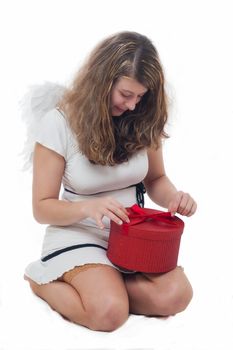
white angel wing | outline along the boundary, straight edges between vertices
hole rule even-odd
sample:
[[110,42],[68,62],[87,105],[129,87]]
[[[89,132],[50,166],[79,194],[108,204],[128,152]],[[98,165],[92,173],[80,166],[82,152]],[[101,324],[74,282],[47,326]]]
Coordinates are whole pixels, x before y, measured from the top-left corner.
[[50,110],[56,107],[57,104],[66,90],[64,86],[54,83],[46,82],[41,85],[34,85],[29,87],[28,91],[25,95],[20,102],[20,107],[22,119],[25,122],[27,129],[26,128],[27,135],[23,150],[20,154],[23,158],[23,170],[27,170],[31,168],[32,165],[33,153],[35,142],[35,137],[41,121],[44,115]]

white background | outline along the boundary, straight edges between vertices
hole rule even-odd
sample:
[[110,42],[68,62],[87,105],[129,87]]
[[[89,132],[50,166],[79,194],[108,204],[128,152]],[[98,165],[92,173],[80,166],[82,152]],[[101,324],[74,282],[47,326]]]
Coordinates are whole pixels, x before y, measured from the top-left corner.
[[[232,119],[233,115],[232,98],[233,64],[232,35],[233,29],[231,1],[146,0],[86,1],[24,1],[0,1],[0,74],[1,118],[0,139],[1,183],[0,312],[0,350],[36,349],[45,350],[97,349],[166,350],[229,350],[233,348],[232,330],[233,320],[232,195]],[[186,226],[182,241],[179,259],[191,281],[194,289],[194,299],[185,312],[165,320],[140,316],[131,316],[125,325],[113,333],[94,332],[65,321],[42,301],[33,295],[23,277],[24,268],[31,261],[39,258],[45,227],[36,223],[32,217],[31,206],[31,173],[22,173],[20,154],[25,138],[25,127],[20,118],[18,103],[29,85],[49,81],[67,84],[85,57],[98,41],[111,34],[123,30],[139,31],[152,39],[160,54],[167,82],[166,86],[171,101],[169,127],[170,139],[165,143],[164,152],[167,173],[179,189],[190,192],[198,203],[198,210],[195,216],[185,220]],[[146,206],[155,206],[147,199]]]

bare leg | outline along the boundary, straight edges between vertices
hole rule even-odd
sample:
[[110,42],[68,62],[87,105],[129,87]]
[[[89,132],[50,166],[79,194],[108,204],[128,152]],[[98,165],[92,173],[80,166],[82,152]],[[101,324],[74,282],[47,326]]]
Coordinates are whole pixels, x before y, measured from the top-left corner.
[[31,288],[35,294],[48,303],[52,309],[56,311],[64,317],[69,320],[77,323],[77,315],[79,315],[79,318],[83,320],[82,324],[85,326],[88,326],[87,322],[85,322],[87,315],[80,297],[77,291],[72,286],[67,283],[60,281],[54,281],[43,285],[39,285],[33,281],[29,278],[25,276],[25,279],[29,281]]
[[129,311],[128,297],[122,276],[118,271],[106,265],[89,269],[81,272],[74,276],[70,284],[62,281],[56,281],[41,285],[39,285],[26,277],[29,281],[32,289],[34,293],[43,299],[55,310],[73,322],[87,327],[94,330],[111,331],[116,329],[127,320]]
[[166,316],[173,315],[184,310],[190,302],[193,294],[191,285],[184,273],[182,268],[178,267],[168,273],[158,274],[150,274],[140,273],[125,277],[125,281],[129,299],[130,313],[139,314],[151,316]]

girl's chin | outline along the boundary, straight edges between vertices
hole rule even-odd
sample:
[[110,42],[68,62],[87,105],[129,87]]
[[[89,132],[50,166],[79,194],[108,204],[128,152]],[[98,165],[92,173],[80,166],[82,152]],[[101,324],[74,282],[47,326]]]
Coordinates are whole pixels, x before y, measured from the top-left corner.
[[112,110],[112,116],[118,116],[122,115],[125,111],[120,109],[116,107],[113,107]]

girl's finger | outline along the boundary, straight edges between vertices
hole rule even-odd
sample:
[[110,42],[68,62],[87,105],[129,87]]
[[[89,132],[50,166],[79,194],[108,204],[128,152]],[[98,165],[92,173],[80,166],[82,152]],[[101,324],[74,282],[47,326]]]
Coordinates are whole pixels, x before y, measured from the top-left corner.
[[128,214],[125,208],[121,206],[120,207],[116,207],[111,205],[107,208],[114,214],[115,214],[115,216],[119,217],[121,220],[129,223],[130,221],[128,215]]
[[169,203],[168,210],[169,211],[171,212],[171,215],[175,215],[176,211],[177,212],[180,202],[182,198],[183,193],[180,190],[175,196],[175,198]]
[[96,218],[96,222],[100,229],[104,229],[105,227],[101,219],[102,219],[102,217],[100,218]]
[[195,201],[193,201],[193,204],[190,211],[187,216],[189,217],[193,215],[196,211],[197,207],[197,205]]
[[122,219],[115,215],[112,211],[107,209],[104,214],[106,216],[111,220],[115,222],[116,224],[120,225],[124,224],[123,223]]
[[178,213],[181,213],[179,214],[184,215],[184,213],[186,210],[189,204],[189,200],[190,202],[190,209],[191,207],[191,202],[192,200],[189,194],[185,193],[184,193],[179,204],[178,209]]
[[193,203],[193,201],[190,197],[190,199],[187,203],[185,207],[182,209],[180,209],[179,213],[182,215],[186,216],[190,213]]
[[110,204],[117,208],[118,209],[119,209],[124,212],[124,213],[127,217],[128,214],[127,209],[120,203],[116,200],[113,199]]

